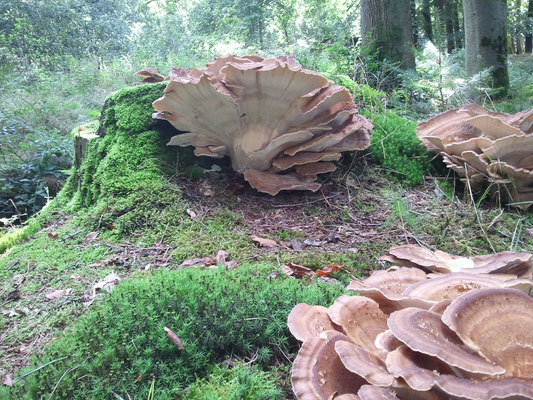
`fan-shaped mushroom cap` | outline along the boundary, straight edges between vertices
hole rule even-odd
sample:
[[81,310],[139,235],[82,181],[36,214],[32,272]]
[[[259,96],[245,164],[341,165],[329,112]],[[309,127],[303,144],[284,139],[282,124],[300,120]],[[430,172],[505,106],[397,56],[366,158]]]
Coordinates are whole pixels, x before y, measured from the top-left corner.
[[295,169],[297,174],[304,177],[308,176],[316,178],[316,175],[336,171],[336,166],[331,162],[315,162],[317,163],[312,163],[301,165],[296,166]]
[[337,341],[335,344],[335,349],[345,367],[350,371],[362,377],[369,383],[373,385],[385,387],[391,386],[394,382],[394,378],[387,370],[384,363],[379,357],[372,353],[353,343],[345,341]]
[[[168,145],[189,146],[208,148],[197,151],[202,155],[220,157],[223,153],[213,151],[212,147],[225,147],[225,154],[230,156],[234,170],[241,172],[249,170],[265,171],[271,168],[274,159],[276,168],[269,172],[274,173],[307,163],[338,160],[341,149],[362,149],[369,145],[368,130],[372,125],[363,117],[358,114],[349,91],[341,86],[330,86],[328,79],[317,73],[302,68],[296,64],[293,57],[280,57],[276,59],[264,59],[258,56],[227,57],[217,59],[203,68],[190,71],[176,70],[171,74],[172,80],[167,86],[164,97],[155,101],[156,118],[166,119],[178,129],[185,132],[172,138]],[[265,191],[261,185],[264,180],[255,179],[256,189],[270,193],[295,188],[297,180],[303,182],[299,190],[316,190],[318,184],[310,185],[298,176],[293,176],[289,185],[285,179],[279,190],[272,187],[272,181],[267,182],[268,186]],[[285,152],[291,153],[289,157],[279,157]],[[333,145],[340,150],[329,151]]]
[[[409,264],[409,266],[413,265],[433,272],[443,272],[447,273],[451,271],[448,265],[450,262],[455,261],[460,258],[438,250],[434,252],[419,246],[413,245],[405,245],[399,246],[392,247],[388,252],[398,260],[406,260]],[[465,258],[465,263],[469,262]]]
[[360,399],[357,395],[349,393],[350,394],[345,394],[337,396],[335,396],[333,400],[360,400]]
[[374,301],[366,297],[342,295],[328,309],[328,315],[333,322],[342,327],[347,336],[356,344],[369,351],[374,352],[377,350],[374,344],[377,335],[387,329],[387,317],[380,309],[378,304]]
[[361,400],[399,400],[391,389],[385,388],[369,385],[364,385],[358,390],[358,395]]
[[529,378],[533,388],[533,299],[521,291],[510,289],[486,289],[469,292],[454,300],[442,315],[442,321],[456,333],[462,341],[487,359],[496,363],[505,369],[506,376],[511,376],[517,378]]
[[531,272],[533,268],[533,255],[526,253],[521,253],[508,251],[488,255],[476,256],[471,259],[474,263],[474,268],[470,269],[469,272],[476,273],[505,274],[514,274],[518,277],[531,277]]
[[465,122],[480,130],[483,134],[485,136],[491,139],[499,139],[507,136],[518,135],[525,135],[520,129],[508,124],[501,119],[495,116],[485,115],[479,115],[466,120]]
[[385,330],[387,331],[382,332],[376,336],[375,345],[377,349],[383,350],[388,353],[394,350],[403,344],[394,336],[390,330]]
[[262,192],[264,192],[274,196],[282,190],[309,190],[314,192],[320,189],[321,184],[314,182],[310,182],[304,181],[292,174],[281,175],[257,170],[248,170],[244,172],[244,179],[249,182],[252,187]]
[[435,145],[428,141],[428,137],[437,137],[443,145],[456,141],[468,139],[482,135],[480,131],[464,121],[471,117],[469,113],[459,110],[449,110],[425,121],[418,124],[416,133],[424,145],[429,150],[433,150],[440,147]]
[[525,400],[533,398],[533,381],[505,378],[507,379],[495,379],[479,380],[465,379],[446,374],[436,378],[436,384],[441,390],[455,398],[474,400],[509,399],[518,400]]
[[146,67],[136,72],[136,75],[143,79],[143,83],[153,83],[160,82],[165,80],[164,76],[158,73],[158,72],[155,68],[151,67]]
[[449,305],[451,303],[452,299],[446,299],[437,303],[430,308],[429,311],[442,315],[442,314]]
[[336,331],[341,332],[342,329],[339,326],[332,322],[328,315],[328,309],[325,307],[317,305],[309,305],[305,303],[298,303],[291,311],[288,317],[288,327],[292,335],[298,340],[305,341],[312,337],[316,337],[326,331]]
[[436,382],[436,378],[443,373],[453,374],[452,369],[445,363],[433,357],[421,353],[415,352],[404,345],[387,354],[386,365],[389,372],[396,378],[403,378],[410,388],[419,391],[427,391],[433,388]]
[[391,268],[384,270],[373,271],[369,277],[363,280],[355,280],[351,281],[347,289],[358,291],[365,294],[365,290],[370,289],[378,288],[384,293],[402,294],[406,288],[414,283],[428,279],[427,278],[426,273],[420,269],[405,267],[400,267],[398,268]]
[[463,272],[457,272],[442,275],[438,277],[415,283],[408,287],[403,293],[404,296],[423,298],[437,303],[443,300],[453,299],[468,291],[483,288],[494,288],[503,287],[503,282],[499,280],[493,279],[485,275],[481,275]]
[[441,322],[440,315],[432,312],[415,308],[407,308],[391,314],[388,320],[388,325],[393,334],[402,342],[413,350],[425,354],[436,357],[452,366],[457,367],[463,370],[475,373],[481,373],[489,375],[495,375],[504,373],[505,371],[502,367],[492,364],[464,350],[461,342],[454,332]]
[[329,400],[334,393],[341,395],[351,393],[356,393],[361,386],[367,382],[364,379],[348,371],[335,351],[335,343],[341,340],[349,340],[346,336],[337,332],[322,333],[322,337],[312,337],[304,342],[293,364],[292,373],[292,386],[295,394],[299,400]]
[[370,277],[362,281],[358,280],[351,281],[347,289],[357,291],[378,303],[380,308],[383,312],[388,314],[399,309],[407,307],[413,307],[428,308],[433,304],[425,300],[408,297],[401,294],[404,290],[412,284],[426,279],[426,274],[422,270],[415,268],[402,267],[398,268],[393,267],[385,271],[374,271]]

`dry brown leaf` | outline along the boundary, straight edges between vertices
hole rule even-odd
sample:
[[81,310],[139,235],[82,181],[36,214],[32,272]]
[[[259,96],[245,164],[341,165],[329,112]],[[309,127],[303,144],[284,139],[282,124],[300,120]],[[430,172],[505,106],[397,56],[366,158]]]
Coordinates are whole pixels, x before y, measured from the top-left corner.
[[264,238],[262,238],[252,234],[251,239],[254,241],[258,243],[259,243],[260,247],[275,247],[279,245],[274,241],[275,240]]
[[343,268],[345,267],[342,265],[336,264],[332,264],[325,267],[321,270],[320,269],[316,271],[316,274],[319,276],[325,276],[329,275],[334,272]]
[[90,242],[95,240],[98,237],[99,233],[100,232],[94,231],[89,233],[88,233],[85,238],[85,242],[86,241]]
[[168,338],[177,346],[179,350],[184,350],[184,347],[181,340],[180,339],[172,330],[165,326],[163,329],[167,332]]
[[113,290],[116,285],[117,284],[122,280],[118,275],[113,272],[112,272],[108,275],[102,280],[96,283],[93,287],[93,296],[95,295],[97,291],[103,290],[109,293]]
[[14,383],[13,376],[12,378],[12,373],[9,373],[5,375],[2,383],[6,386],[12,386]]
[[58,237],[58,233],[53,232],[49,232],[48,235],[49,238],[52,239],[56,239]]
[[50,300],[54,300],[65,296],[69,294],[70,293],[72,289],[68,288],[70,289],[62,289],[56,290],[53,292],[45,295],[46,298]]
[[311,276],[315,273],[312,269],[296,264],[292,263],[282,264],[281,268],[286,275],[289,276],[301,277],[306,276]]
[[20,298],[20,292],[18,288],[17,288],[8,293],[7,298],[8,301],[15,300],[21,299]]
[[197,219],[197,214],[193,211],[189,209],[186,209],[187,214],[191,217],[192,220],[196,221]]

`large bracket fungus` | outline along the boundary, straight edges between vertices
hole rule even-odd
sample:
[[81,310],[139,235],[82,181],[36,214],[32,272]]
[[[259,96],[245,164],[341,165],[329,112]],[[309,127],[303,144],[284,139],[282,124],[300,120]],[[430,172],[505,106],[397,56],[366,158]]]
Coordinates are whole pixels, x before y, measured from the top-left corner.
[[341,152],[366,149],[370,143],[369,132],[373,126],[367,119],[358,114],[349,91],[342,86],[334,85],[326,78],[295,63],[294,57],[284,56],[274,59],[252,55],[240,57],[220,57],[202,68],[190,70],[175,68],[170,72],[170,81],[166,87],[164,96],[152,103],[156,111],[153,117],[167,120],[182,133],[173,137],[168,144],[179,146],[195,146],[195,155],[219,158],[229,155],[234,170],[244,174],[244,178],[257,190],[275,195],[281,190],[319,190],[320,184],[314,182],[318,174],[334,171],[336,167],[331,161],[339,160]]
[[504,399],[533,399],[533,299],[526,294],[533,286],[531,278],[531,254],[506,252],[487,256],[462,258],[438,251],[434,252],[414,246],[396,246],[390,252],[393,260],[413,267],[395,266],[385,271],[376,271],[366,279],[353,281],[348,288],[360,292],[364,297],[342,295],[328,308],[300,304],[291,311],[288,321],[289,330],[304,343],[293,365],[293,389],[299,400],[384,399],[412,400],[419,399],[460,399],[481,400]]
[[417,128],[417,135],[429,151],[439,151],[447,167],[452,169],[475,190],[489,183],[493,189],[508,199],[512,205],[522,208],[527,208],[533,204],[533,110],[527,110],[513,115],[501,113],[491,113],[479,105],[471,104],[458,109],[447,111],[419,124]]

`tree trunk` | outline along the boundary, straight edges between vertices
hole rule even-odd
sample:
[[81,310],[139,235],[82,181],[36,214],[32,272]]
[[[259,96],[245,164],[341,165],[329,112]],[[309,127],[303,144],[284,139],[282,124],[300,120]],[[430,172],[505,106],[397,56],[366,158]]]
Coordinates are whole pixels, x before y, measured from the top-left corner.
[[[516,54],[518,55],[522,53],[522,43],[521,38],[522,32],[517,32],[517,33],[514,39],[515,39],[515,46]],[[520,11],[522,4],[522,0],[516,0],[515,5],[515,6],[519,11],[519,18],[522,18]]]
[[377,53],[379,61],[385,60],[398,64],[400,68],[406,70],[415,68],[415,61],[412,43],[412,25],[410,7],[410,0],[361,0],[361,24],[363,40],[363,46],[370,51],[370,54]]
[[433,41],[433,33],[431,17],[430,4],[430,0],[423,0],[421,13],[423,22],[423,29],[426,39]]
[[415,47],[418,47],[419,43],[418,42],[419,34],[417,21],[416,16],[416,4],[415,0],[410,0],[410,4],[411,8],[410,13],[411,11],[412,32],[412,41]]
[[463,47],[462,36],[463,25],[459,19],[459,6],[458,2],[454,0],[451,4],[452,4],[452,16],[453,28],[455,44],[455,48],[460,49]]
[[509,79],[507,67],[507,43],[506,24],[507,8],[505,0],[463,0],[465,27],[466,61],[466,70],[467,76],[471,76],[479,72],[485,68],[493,68],[491,73],[493,81],[493,87],[498,88],[503,88],[501,94],[505,94],[509,85]]
[[[525,40],[525,52],[531,54],[533,50],[533,34],[530,29],[528,34],[526,35]],[[533,22],[533,11],[533,0],[529,0],[528,7],[528,13],[527,15],[530,20],[530,22]]]

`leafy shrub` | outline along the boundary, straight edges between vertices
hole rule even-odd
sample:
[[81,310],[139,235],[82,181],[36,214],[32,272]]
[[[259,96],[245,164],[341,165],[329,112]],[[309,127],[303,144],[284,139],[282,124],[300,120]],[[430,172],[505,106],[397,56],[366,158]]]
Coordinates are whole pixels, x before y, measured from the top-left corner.
[[[281,351],[295,350],[296,343],[288,332],[286,321],[291,308],[299,302],[328,305],[343,292],[341,285],[316,283],[306,284],[294,279],[279,277],[273,280],[267,277],[272,270],[271,266],[264,265],[256,267],[246,266],[231,271],[223,269],[209,270],[185,269],[174,271],[165,270],[133,280],[123,282],[76,323],[67,328],[63,337],[51,343],[40,358],[34,360],[35,367],[68,355],[68,358],[49,365],[31,375],[11,389],[14,398],[38,398],[51,392],[65,372],[69,371],[57,386],[54,397],[60,399],[113,399],[112,391],[124,397],[126,391],[134,398],[148,398],[153,375],[155,379],[155,398],[160,400],[177,398],[184,389],[195,381],[196,377],[206,373],[209,363],[231,356],[237,358],[251,357],[257,351],[257,363],[265,365],[274,357],[282,361]],[[184,350],[180,351],[166,336],[164,325],[173,330],[183,342]]]
[[378,163],[384,167],[388,173],[408,184],[417,184],[422,182],[423,176],[429,172],[430,166],[428,154],[415,134],[416,122],[405,119],[389,111],[383,114],[374,114],[363,110],[362,113],[374,123],[374,129],[371,134],[370,154],[373,161]]
[[63,171],[71,167],[71,139],[49,132],[28,131],[26,127],[16,120],[9,120],[0,114],[0,155],[3,161],[0,165],[0,217],[6,218],[19,213],[28,216],[40,210],[45,204],[49,195],[54,195],[59,191],[65,176]]

